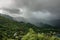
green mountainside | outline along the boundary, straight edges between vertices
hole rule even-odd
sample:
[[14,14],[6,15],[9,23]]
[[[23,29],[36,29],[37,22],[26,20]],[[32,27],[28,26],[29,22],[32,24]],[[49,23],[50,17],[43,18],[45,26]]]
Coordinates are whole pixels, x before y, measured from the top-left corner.
[[32,28],[36,33],[46,33],[53,32],[60,33],[60,28],[54,27],[50,25],[45,24],[41,24],[46,27],[38,27],[34,25],[29,23],[19,22],[14,21],[4,17],[0,16],[0,38],[2,40],[1,38],[8,38],[6,37],[11,38],[15,38],[16,34],[18,37],[19,35],[22,36],[26,34],[28,33],[26,32],[30,31],[28,30]]

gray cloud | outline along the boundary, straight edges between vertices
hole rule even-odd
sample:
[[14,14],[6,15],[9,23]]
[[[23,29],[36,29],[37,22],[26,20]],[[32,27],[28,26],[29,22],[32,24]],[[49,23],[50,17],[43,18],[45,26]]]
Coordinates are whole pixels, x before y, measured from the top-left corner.
[[[6,11],[1,13],[3,13],[7,14],[13,17],[14,20],[20,21],[24,21],[29,22],[33,24],[36,24],[41,22],[53,25],[58,25],[56,24],[57,22],[59,26],[59,22],[56,21],[59,20],[60,22],[60,0],[7,0],[3,1],[5,0],[0,0],[0,9],[4,11]],[[4,12],[8,12],[6,13]],[[7,2],[7,3],[6,4],[6,2]]]

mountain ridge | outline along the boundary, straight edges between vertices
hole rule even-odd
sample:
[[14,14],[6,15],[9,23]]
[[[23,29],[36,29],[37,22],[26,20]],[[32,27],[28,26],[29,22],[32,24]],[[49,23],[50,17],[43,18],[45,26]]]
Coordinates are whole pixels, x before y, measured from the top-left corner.
[[60,29],[60,27],[56,27],[46,24],[41,23],[40,25],[42,25],[38,27],[34,25],[29,23],[19,22],[12,20],[11,20],[8,18],[1,16],[0,17],[0,25],[1,25],[10,29],[10,28],[15,30],[19,30],[19,28],[21,28],[25,30],[25,29],[29,30],[27,29],[32,28],[36,30],[34,31],[45,30],[45,28],[47,32],[47,29],[52,29],[50,30],[56,29],[58,31],[57,29]]

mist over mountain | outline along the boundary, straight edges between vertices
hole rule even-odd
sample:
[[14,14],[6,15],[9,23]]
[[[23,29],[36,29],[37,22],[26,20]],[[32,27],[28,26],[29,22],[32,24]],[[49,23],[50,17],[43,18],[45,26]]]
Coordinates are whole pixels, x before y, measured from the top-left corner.
[[60,40],[60,0],[0,0],[0,40]]
[[39,25],[40,22],[41,24],[41,22],[45,24],[53,25],[54,26],[58,26],[56,25],[60,26],[60,0],[0,0],[0,13],[2,14],[11,16],[13,19],[14,20],[18,21],[18,22],[22,21],[27,22],[32,24]]

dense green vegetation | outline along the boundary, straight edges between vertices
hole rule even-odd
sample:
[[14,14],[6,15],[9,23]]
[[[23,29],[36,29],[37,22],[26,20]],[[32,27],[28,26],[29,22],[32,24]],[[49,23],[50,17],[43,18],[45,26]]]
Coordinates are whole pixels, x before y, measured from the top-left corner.
[[60,38],[57,36],[55,35],[60,33],[60,28],[58,27],[53,27],[49,25],[45,24],[42,24],[42,27],[38,27],[29,23],[19,22],[14,21],[10,19],[8,19],[4,17],[0,16],[0,40],[60,40]]

